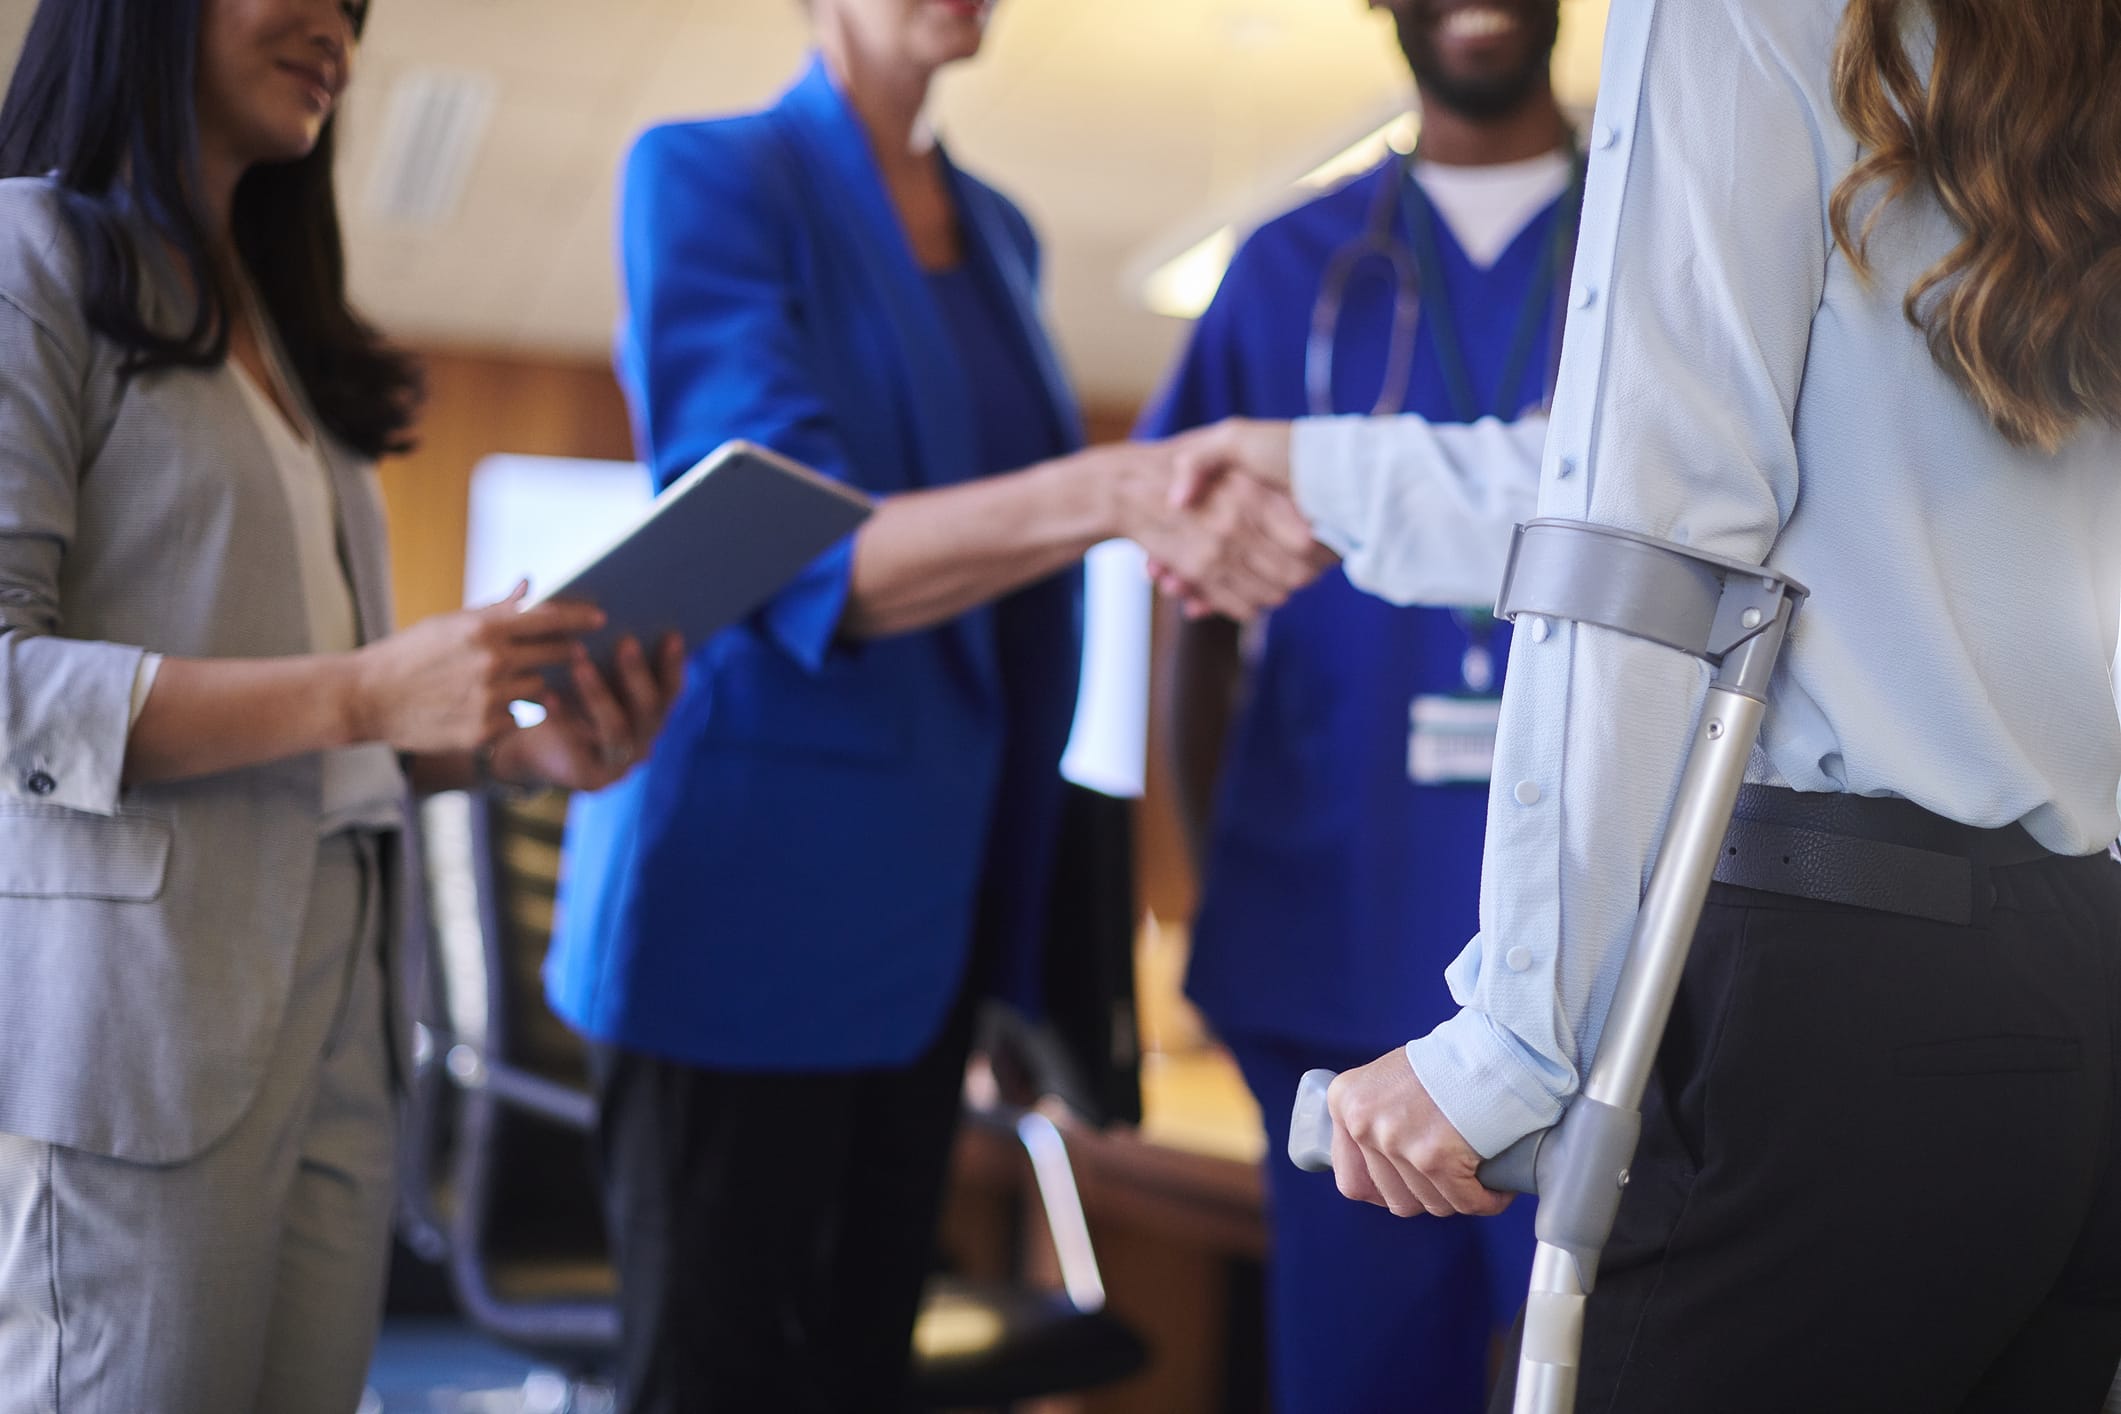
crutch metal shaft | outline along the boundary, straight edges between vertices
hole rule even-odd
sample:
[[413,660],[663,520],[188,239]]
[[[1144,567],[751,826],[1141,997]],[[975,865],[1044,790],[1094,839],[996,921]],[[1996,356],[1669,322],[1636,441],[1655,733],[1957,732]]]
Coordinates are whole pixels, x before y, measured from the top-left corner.
[[1639,1127],[1641,1103],[1687,960],[1751,748],[1756,740],[1764,705],[1719,683],[1708,692],[1694,744],[1590,1074],[1569,1115],[1598,1113],[1602,1123],[1625,1125],[1625,1152],[1606,1151],[1597,1169],[1556,1179],[1588,1191],[1550,1226],[1543,1202],[1513,1408],[1516,1414],[1568,1414],[1574,1408],[1585,1308],[1629,1172]]

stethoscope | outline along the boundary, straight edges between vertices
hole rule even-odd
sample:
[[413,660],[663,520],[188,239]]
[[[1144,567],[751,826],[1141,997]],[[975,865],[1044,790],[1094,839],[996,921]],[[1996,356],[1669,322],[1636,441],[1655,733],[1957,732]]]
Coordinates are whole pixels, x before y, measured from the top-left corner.
[[[1435,240],[1436,213],[1413,175],[1416,153],[1402,156],[1390,180],[1380,184],[1362,233],[1339,249],[1329,262],[1313,309],[1305,354],[1305,388],[1311,415],[1332,416],[1335,351],[1351,279],[1367,260],[1384,260],[1391,273],[1393,310],[1384,380],[1371,416],[1390,416],[1403,411],[1410,388],[1425,285],[1438,291],[1431,314],[1446,385],[1460,419],[1470,423],[1486,413],[1513,416],[1520,410],[1487,407],[1476,397],[1440,275],[1441,259]],[[1564,272],[1572,263],[1586,166],[1571,141],[1569,151],[1574,176],[1556,214],[1539,277],[1523,304],[1497,399],[1510,397],[1521,384],[1542,313],[1554,313],[1549,328],[1548,387],[1558,364]]]

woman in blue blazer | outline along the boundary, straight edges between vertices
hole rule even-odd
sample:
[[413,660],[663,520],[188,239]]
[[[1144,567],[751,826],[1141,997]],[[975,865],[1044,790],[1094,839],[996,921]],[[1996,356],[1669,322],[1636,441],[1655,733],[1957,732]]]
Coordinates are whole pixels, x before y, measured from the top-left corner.
[[651,129],[625,168],[621,239],[627,309],[617,356],[654,478],[664,485],[732,436],[758,441],[884,498],[877,515],[754,616],[701,648],[660,750],[627,784],[576,805],[548,986],[556,1009],[598,1045],[605,1182],[622,1285],[622,1386],[629,1410],[887,1410],[899,1402],[978,995],[996,989],[1026,1001],[1077,683],[1083,552],[1119,535],[1206,565],[1228,613],[1268,607],[1315,571],[1314,548],[1290,506],[1256,495],[1193,519],[1170,511],[1168,454],[1131,447],[1082,454],[1078,413],[1036,310],[1037,247],[1026,219],[1008,200],[952,165],[921,117],[933,73],[978,51],[990,5],[974,0],[814,0],[818,55],[782,101],[763,113]]

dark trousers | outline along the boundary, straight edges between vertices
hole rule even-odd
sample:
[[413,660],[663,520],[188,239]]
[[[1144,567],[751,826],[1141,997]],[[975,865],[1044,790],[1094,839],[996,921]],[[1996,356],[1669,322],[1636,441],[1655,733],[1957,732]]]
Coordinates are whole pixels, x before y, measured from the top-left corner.
[[911,1337],[927,1276],[972,1029],[970,1000],[959,1003],[925,1053],[903,1069],[821,1074],[716,1072],[613,1049],[594,1056],[601,1104],[599,1144],[609,1226],[621,1285],[620,1408],[630,1414],[881,1414],[904,1407]]
[[2105,858],[2044,860],[1989,872],[1993,893],[1965,928],[1722,886],[1714,887],[1646,1104],[1643,1142],[1588,1313],[1580,1414],[1713,1411],[1770,1414],[2095,1414],[2121,1360],[2121,1218],[2116,1031],[2121,1019],[2121,866]]

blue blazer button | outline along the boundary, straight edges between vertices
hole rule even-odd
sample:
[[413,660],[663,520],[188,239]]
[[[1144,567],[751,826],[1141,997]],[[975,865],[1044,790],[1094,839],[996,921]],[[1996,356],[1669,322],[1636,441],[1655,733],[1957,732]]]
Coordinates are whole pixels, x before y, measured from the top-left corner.
[[57,784],[53,777],[45,771],[39,770],[31,773],[25,780],[25,786],[30,793],[37,796],[48,796],[55,791]]

